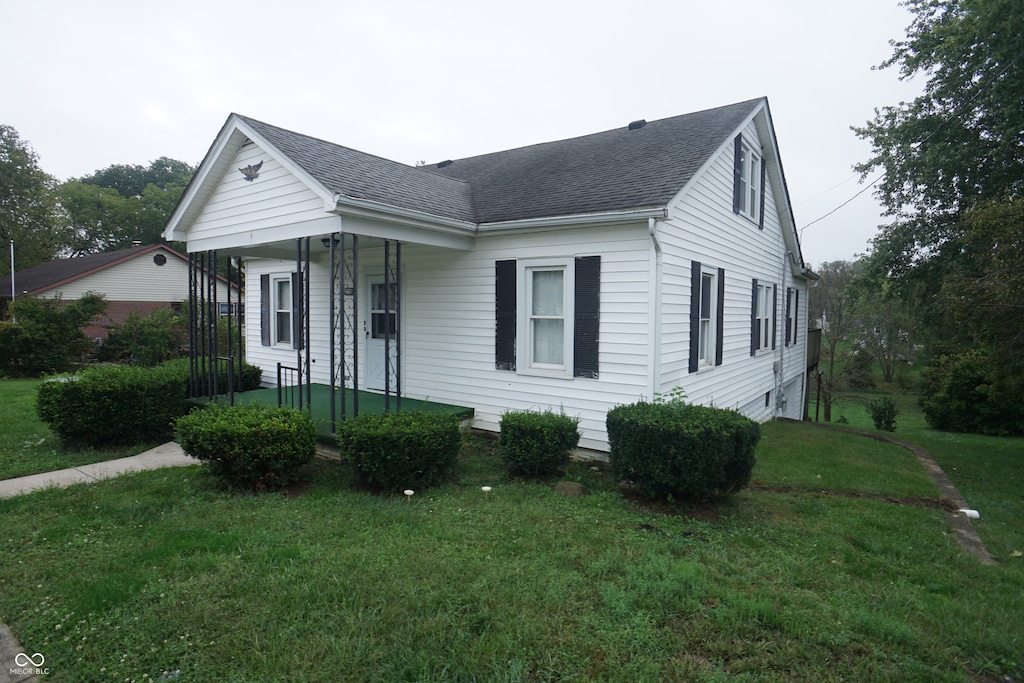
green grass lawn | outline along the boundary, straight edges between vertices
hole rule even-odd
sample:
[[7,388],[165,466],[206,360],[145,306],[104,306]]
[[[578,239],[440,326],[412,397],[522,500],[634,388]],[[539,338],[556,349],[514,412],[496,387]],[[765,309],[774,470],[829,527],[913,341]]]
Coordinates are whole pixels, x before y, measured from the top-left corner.
[[[1019,512],[979,520],[979,531],[1001,564],[988,567],[961,553],[942,512],[912,501],[938,495],[911,455],[901,448],[804,424],[765,424],[752,488],[712,505],[649,506],[623,498],[609,478],[577,464],[566,476],[586,482],[592,494],[571,500],[554,494],[549,483],[508,480],[489,440],[470,439],[463,450],[457,482],[404,499],[348,490],[328,464],[312,467],[302,495],[224,493],[200,467],[146,472],[85,486],[0,501],[7,552],[0,561],[0,619],[10,625],[28,652],[44,653],[52,681],[687,681],[983,681],[1024,675],[1024,561],[1012,553],[1024,545],[1020,489],[1005,482],[1019,476],[1019,438],[996,457],[991,443],[961,436],[948,458],[959,457],[951,478],[994,509]],[[9,400],[0,409],[0,427],[6,426]]]

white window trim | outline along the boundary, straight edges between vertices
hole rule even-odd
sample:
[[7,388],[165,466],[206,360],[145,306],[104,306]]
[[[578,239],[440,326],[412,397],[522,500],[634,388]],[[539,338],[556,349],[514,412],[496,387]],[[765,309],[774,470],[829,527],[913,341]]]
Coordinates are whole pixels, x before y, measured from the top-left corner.
[[703,300],[702,296],[705,279],[710,276],[709,286],[710,290],[708,328],[709,332],[704,356],[700,355],[700,341],[703,335],[704,322],[703,311],[698,311],[698,372],[714,368],[715,366],[717,343],[717,335],[721,333],[717,328],[718,285],[717,281],[718,275],[718,270],[701,264],[701,277],[700,286],[702,290],[698,298],[698,306]]
[[[293,295],[291,289],[293,285],[291,272],[282,274],[272,274],[270,278],[271,300],[271,314],[270,318],[271,332],[271,346],[273,347],[293,349],[293,340],[294,328],[292,302]],[[288,316],[288,340],[282,341],[280,337],[278,319],[281,312],[286,312]],[[279,296],[279,282],[286,282],[288,286],[288,300],[282,303]]]
[[[517,260],[517,316],[516,367],[519,374],[572,379],[574,364],[574,322],[575,280],[574,257],[558,258],[524,259]],[[558,365],[533,362],[532,320],[532,273],[539,270],[561,270],[563,274],[563,363]]]
[[760,155],[747,142],[745,137],[741,143],[740,194],[739,213],[754,221],[759,220],[760,184],[760,165],[762,161]]

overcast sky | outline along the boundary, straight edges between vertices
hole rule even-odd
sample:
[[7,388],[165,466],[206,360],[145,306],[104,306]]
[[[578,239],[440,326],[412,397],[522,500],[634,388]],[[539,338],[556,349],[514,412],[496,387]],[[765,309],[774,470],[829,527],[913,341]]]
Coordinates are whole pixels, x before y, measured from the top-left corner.
[[900,82],[894,70],[871,70],[891,54],[890,39],[902,39],[911,17],[895,0],[585,0],[518,0],[512,4],[470,0],[352,0],[223,1],[0,0],[4,22],[0,47],[0,123],[13,126],[39,155],[42,169],[62,180],[88,174],[113,164],[143,164],[165,155],[197,165],[232,111],[406,164],[457,158],[612,129],[637,119],[654,120],[762,96],[768,96],[806,262],[814,264],[861,254],[884,219],[870,189],[830,216],[808,226],[864,189],[851,166],[868,158],[870,149],[849,130],[873,117],[874,108],[914,98],[921,84]]

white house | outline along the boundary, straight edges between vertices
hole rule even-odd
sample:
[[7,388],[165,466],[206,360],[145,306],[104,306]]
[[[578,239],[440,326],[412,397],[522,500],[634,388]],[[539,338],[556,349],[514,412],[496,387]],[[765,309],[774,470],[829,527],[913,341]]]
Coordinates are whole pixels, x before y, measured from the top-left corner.
[[815,278],[802,259],[767,100],[762,98],[652,122],[638,121],[601,133],[415,168],[231,114],[168,222],[165,239],[186,242],[189,253],[219,251],[245,260],[247,310],[262,312],[247,323],[246,360],[263,368],[265,384],[277,382],[277,363],[297,367],[305,381],[473,407],[476,427],[496,431],[503,412],[520,409],[561,411],[580,418],[581,448],[608,450],[605,416],[609,408],[682,388],[690,402],[734,408],[755,419],[803,416],[807,287]]

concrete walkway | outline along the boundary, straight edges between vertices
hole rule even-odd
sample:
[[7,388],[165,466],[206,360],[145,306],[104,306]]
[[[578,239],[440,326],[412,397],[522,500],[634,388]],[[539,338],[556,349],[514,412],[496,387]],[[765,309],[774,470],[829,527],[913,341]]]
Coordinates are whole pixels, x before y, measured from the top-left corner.
[[90,483],[118,476],[126,473],[168,467],[199,464],[200,461],[184,454],[179,444],[170,442],[134,456],[18,478],[4,480],[0,480],[0,498],[7,498],[51,487],[61,488],[80,483]]

